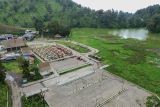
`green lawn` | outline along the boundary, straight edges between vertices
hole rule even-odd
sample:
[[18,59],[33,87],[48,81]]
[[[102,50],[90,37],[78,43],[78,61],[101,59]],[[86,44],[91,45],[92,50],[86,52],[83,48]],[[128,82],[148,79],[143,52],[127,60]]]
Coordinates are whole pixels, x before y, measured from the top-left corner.
[[8,61],[3,63],[4,66],[7,71],[10,71],[16,73],[22,73],[22,69],[21,71],[18,65],[18,62],[15,60],[11,61]]
[[44,101],[43,100],[41,96],[42,95],[35,95],[33,96],[32,96],[28,98],[23,97],[22,99],[22,103],[23,107],[49,107],[47,103]]
[[60,41],[58,41],[56,42],[64,45],[72,49],[81,53],[86,53],[90,51],[89,49],[82,47],[78,45],[76,45],[70,42]]
[[8,100],[9,107],[11,107],[11,101],[9,96],[8,96],[10,93],[7,85],[5,84],[1,84],[0,82],[0,96],[1,94],[0,101],[0,107],[7,107],[7,102]]
[[160,59],[160,55],[156,52],[148,51],[145,49],[154,48],[160,48],[160,34],[150,34],[150,37],[146,40],[145,41],[141,41],[133,39],[120,39],[119,37],[113,36],[108,32],[112,30],[106,29],[100,29],[82,28],[80,29],[76,28],[78,29],[73,29],[71,39],[72,40],[91,46],[100,50],[100,53],[97,54],[101,57],[104,64],[110,64],[111,66],[107,69],[108,71],[126,79],[134,83],[139,85],[144,88],[153,92],[159,95],[160,97],[160,68],[158,68],[159,62],[154,62],[155,59]]
[[[6,70],[12,72],[20,74],[22,73],[22,71],[19,67],[17,60],[13,60],[11,61],[7,61],[2,63]],[[30,66],[38,66],[36,65],[41,63],[41,61],[40,60],[35,57],[35,63],[32,65]]]

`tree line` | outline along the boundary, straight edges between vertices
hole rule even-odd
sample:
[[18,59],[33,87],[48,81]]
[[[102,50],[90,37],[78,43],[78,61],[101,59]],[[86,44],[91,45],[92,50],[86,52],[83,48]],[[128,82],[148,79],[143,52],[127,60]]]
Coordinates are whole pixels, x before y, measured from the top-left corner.
[[69,36],[71,31],[71,27],[69,25],[65,25],[57,21],[52,21],[46,24],[44,22],[42,19],[35,18],[34,21],[34,26],[37,31],[39,31],[40,36],[41,35],[44,35],[52,38],[56,35],[58,34],[62,36],[63,37],[68,37]]
[[[89,8],[83,7],[82,6],[72,2],[73,1],[65,0],[55,0],[63,6],[63,10],[59,12],[65,13],[64,16],[64,20],[63,17],[59,19],[60,23],[63,23],[66,27],[66,25],[72,27],[82,27],[101,28],[138,28],[143,27],[148,29],[149,31],[158,33],[159,31],[160,33],[160,19],[159,21],[160,15],[160,5],[149,6],[149,7],[139,10],[135,13],[133,14],[126,12],[113,10],[106,10],[108,11],[100,10],[96,11]],[[54,29],[50,29],[51,26],[55,28],[56,31],[56,24],[50,21],[51,24],[49,24],[48,29],[52,30]],[[65,14],[69,14],[69,18],[68,16],[65,16]]]
[[[155,5],[142,9],[139,10],[135,13],[134,14],[126,12],[113,10],[106,10],[108,11],[100,10],[96,11],[86,7],[80,6],[82,5],[77,4],[71,0],[26,0],[6,0],[4,1],[0,1],[0,22],[7,24],[11,24],[20,26],[25,27],[33,27],[38,28],[35,26],[35,22],[37,22],[36,26],[37,25],[40,25],[41,28],[43,24],[43,30],[44,29],[49,35],[50,33],[46,31],[50,29],[48,29],[47,26],[52,26],[51,24],[49,25],[49,23],[51,23],[55,26],[56,25],[52,23],[57,23],[57,21],[64,30],[69,30],[68,26],[72,28],[73,27],[80,27],[101,28],[134,28],[145,27],[149,29],[150,31],[155,32],[160,32],[159,27],[159,22],[157,23],[160,12],[160,5]],[[61,31],[59,31],[59,33],[64,33]],[[34,21],[36,20],[34,19],[38,20],[39,21]],[[42,25],[41,20],[43,23]]]

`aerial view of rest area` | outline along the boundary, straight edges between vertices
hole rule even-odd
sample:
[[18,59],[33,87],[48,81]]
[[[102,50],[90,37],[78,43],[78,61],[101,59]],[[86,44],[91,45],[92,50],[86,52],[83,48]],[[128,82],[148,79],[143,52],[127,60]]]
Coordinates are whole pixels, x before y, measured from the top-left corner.
[[160,0],[78,0],[0,0],[0,107],[160,107]]

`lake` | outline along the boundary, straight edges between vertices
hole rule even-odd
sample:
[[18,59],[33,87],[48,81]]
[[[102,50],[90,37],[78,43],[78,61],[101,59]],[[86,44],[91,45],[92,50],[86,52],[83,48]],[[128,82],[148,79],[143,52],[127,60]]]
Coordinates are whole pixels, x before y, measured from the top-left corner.
[[148,30],[144,29],[122,29],[118,30],[114,30],[109,33],[116,36],[119,36],[125,39],[132,38],[140,40],[145,40],[148,36],[148,32],[149,34]]

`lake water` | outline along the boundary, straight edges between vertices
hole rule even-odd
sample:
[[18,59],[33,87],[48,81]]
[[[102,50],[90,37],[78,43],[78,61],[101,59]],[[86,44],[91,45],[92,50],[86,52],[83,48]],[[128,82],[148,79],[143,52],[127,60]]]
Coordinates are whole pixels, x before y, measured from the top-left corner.
[[120,30],[114,30],[111,32],[109,32],[113,35],[119,36],[125,39],[132,38],[140,40],[145,40],[148,36],[148,32],[149,34],[148,30],[144,29],[122,29]]

